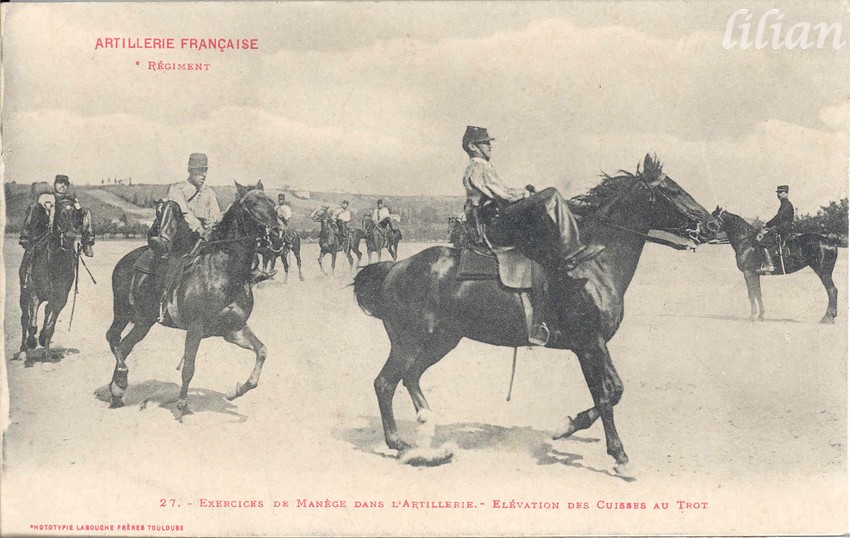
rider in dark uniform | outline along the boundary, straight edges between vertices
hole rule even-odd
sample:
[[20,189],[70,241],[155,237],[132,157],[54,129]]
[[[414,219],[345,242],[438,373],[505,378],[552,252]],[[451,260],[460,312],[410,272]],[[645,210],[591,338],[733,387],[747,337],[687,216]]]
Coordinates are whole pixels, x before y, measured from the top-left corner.
[[769,273],[773,273],[775,269],[769,247],[776,240],[776,236],[779,236],[780,248],[782,239],[788,236],[792,231],[794,219],[794,208],[792,204],[788,199],[789,191],[789,186],[785,185],[779,185],[776,191],[777,196],[780,201],[780,206],[775,216],[766,223],[762,232],[760,243],[763,247],[764,255],[764,264],[759,272]]
[[[514,246],[529,258],[537,262],[551,275],[563,270],[568,273],[584,262],[597,256],[605,248],[600,245],[585,246],[580,240],[577,223],[566,202],[555,188],[549,188],[538,192],[530,185],[523,189],[510,187],[502,182],[490,161],[492,139],[485,128],[468,126],[462,140],[462,146],[469,156],[470,161],[462,180],[467,193],[466,215],[477,233],[481,233],[483,224],[487,224],[488,239],[494,244]],[[533,319],[529,320],[529,343],[545,346],[550,331],[540,319],[542,298],[539,290],[532,293]]]
[[[43,194],[27,208],[24,221],[19,239],[19,243],[25,250],[19,274],[22,288],[28,287],[34,247],[42,235],[46,233],[52,225],[56,204],[65,201],[74,205],[76,216],[76,225],[81,229],[81,244],[83,254],[88,257],[94,256],[92,247],[95,241],[92,217],[90,210],[81,206],[73,194],[69,193],[70,179],[65,175],[57,175],[54,181],[53,192]],[[40,228],[36,229],[36,222],[41,223]]]

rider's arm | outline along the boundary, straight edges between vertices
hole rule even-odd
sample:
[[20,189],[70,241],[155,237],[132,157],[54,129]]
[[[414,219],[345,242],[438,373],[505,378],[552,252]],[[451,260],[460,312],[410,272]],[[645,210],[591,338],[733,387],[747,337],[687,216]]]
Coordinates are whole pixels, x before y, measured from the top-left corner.
[[[189,183],[173,184],[169,189],[166,198],[178,204],[185,221],[191,230],[198,233],[204,228],[200,221],[190,210],[187,198],[187,190],[192,191],[194,188]],[[188,194],[190,196],[195,193],[191,192]]]
[[510,202],[514,202],[524,198],[524,190],[512,188],[503,183],[496,173],[495,169],[488,163],[483,162],[475,166],[470,175],[470,181],[473,186],[482,192],[485,196]]

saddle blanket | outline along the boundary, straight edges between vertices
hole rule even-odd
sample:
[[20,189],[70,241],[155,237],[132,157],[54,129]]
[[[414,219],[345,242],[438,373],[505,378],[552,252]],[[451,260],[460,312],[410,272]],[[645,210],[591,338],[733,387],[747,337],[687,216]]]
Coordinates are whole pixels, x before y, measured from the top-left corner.
[[457,276],[458,280],[494,280],[498,278],[502,284],[509,288],[520,289],[528,289],[532,287],[532,272],[536,263],[526,257],[516,249],[511,247],[494,247],[493,254],[486,254],[467,248],[462,248]]

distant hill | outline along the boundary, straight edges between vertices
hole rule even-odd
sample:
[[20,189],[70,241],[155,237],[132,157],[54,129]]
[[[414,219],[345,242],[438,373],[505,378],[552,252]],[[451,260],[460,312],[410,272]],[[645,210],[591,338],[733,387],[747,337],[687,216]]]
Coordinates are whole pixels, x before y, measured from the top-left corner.
[[[275,201],[279,192],[285,192],[293,213],[291,224],[306,238],[316,238],[320,226],[310,219],[310,212],[321,206],[337,207],[343,199],[349,200],[353,224],[360,228],[363,216],[369,213],[380,197],[392,213],[400,216],[399,226],[407,240],[446,240],[448,233],[448,218],[462,212],[465,196],[406,196],[387,194],[368,195],[345,193],[309,192],[309,199],[298,198],[294,192],[270,189],[265,193]],[[168,185],[128,185],[77,186],[72,188],[80,203],[92,211],[97,236],[144,234],[153,220],[156,201],[166,196]],[[50,192],[51,186],[47,183],[26,184],[6,183],[4,187],[6,199],[6,233],[20,232],[27,206],[42,192]],[[222,209],[226,209],[235,198],[236,188],[213,186]]]

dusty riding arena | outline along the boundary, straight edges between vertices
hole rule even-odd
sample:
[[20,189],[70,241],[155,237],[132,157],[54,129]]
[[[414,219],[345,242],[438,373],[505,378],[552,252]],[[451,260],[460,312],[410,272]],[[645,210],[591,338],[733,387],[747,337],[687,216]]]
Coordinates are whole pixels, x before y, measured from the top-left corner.
[[[751,323],[745,284],[728,245],[703,245],[695,254],[647,244],[626,300],[625,322],[608,347],[626,388],[616,411],[618,430],[633,464],[628,476],[614,474],[600,423],[564,441],[549,438],[571,416],[593,404],[573,353],[520,348],[512,401],[505,402],[511,371],[511,350],[465,341],[423,377],[422,388],[434,411],[433,439],[419,431],[407,391],[400,386],[394,404],[402,435],[453,451],[452,461],[433,468],[403,465],[385,445],[372,382],[389,354],[389,343],[380,321],[366,316],[355,304],[346,262],[338,263],[336,276],[319,276],[316,244],[303,244],[305,282],[277,279],[257,285],[251,326],[269,350],[259,387],[231,403],[223,396],[250,374],[254,354],[215,339],[202,341],[188,401],[193,414],[175,421],[174,404],[179,388],[183,332],[156,326],[128,358],[130,386],[122,409],[109,409],[104,392],[115,363],[103,336],[111,320],[110,273],[120,257],[139,243],[100,241],[95,259],[86,259],[98,285],[83,274],[70,333],[71,302],[60,316],[51,359],[36,354],[29,363],[11,360],[20,345],[17,271],[22,253],[8,238],[4,248],[6,291],[4,331],[10,421],[4,437],[2,489],[3,534],[107,535],[492,534],[841,534],[847,529],[847,251],[841,249],[834,279],[839,287],[839,317],[835,325],[818,325],[828,302],[823,287],[811,270],[762,280],[767,315],[764,322]],[[401,242],[400,259],[429,246]]]

